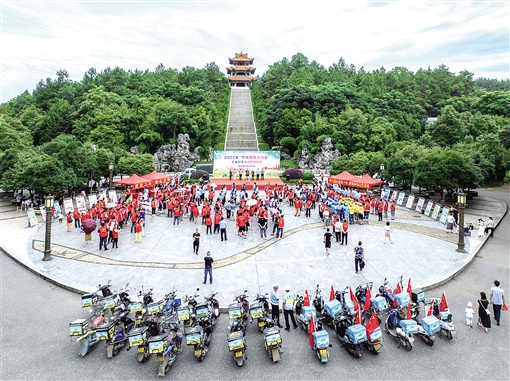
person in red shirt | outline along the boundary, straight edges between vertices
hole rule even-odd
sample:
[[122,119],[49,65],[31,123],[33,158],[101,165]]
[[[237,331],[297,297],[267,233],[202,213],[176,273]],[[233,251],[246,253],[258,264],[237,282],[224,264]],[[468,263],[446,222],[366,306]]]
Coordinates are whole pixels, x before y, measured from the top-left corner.
[[77,208],[74,211],[73,215],[75,224],[75,228],[81,228],[81,219],[80,221],[81,214]]
[[348,224],[346,219],[344,219],[342,224],[341,231],[341,245],[344,245],[344,241],[346,246],[347,244],[348,238],[349,224]]
[[244,236],[246,239],[246,223],[247,221],[245,216],[244,213],[238,213],[238,215],[236,219],[236,225],[238,229],[238,233],[239,237]]
[[131,218],[132,224],[131,229],[131,233],[136,232],[135,228],[137,220],[138,220],[138,214],[136,209],[134,207],[131,212]]
[[105,224],[106,223],[102,223],[100,228],[98,229],[99,237],[100,237],[99,250],[104,246],[105,251],[109,250],[108,249],[107,246],[108,230]]
[[68,212],[66,219],[67,232],[69,232],[71,231],[72,221],[73,223],[73,218],[71,212]]
[[381,201],[378,205],[378,221],[383,221],[383,204]]
[[277,229],[276,238],[282,238],[283,234],[284,222],[284,216],[285,215],[281,214],[278,220],[278,225]]
[[195,225],[197,224],[198,220],[199,212],[197,204],[196,206],[195,204],[192,210],[193,218]]
[[388,217],[388,210],[389,204],[387,200],[384,200],[383,203],[383,210],[384,218],[387,219]]
[[294,216],[300,216],[301,210],[303,203],[303,202],[300,198],[296,198],[294,202],[295,213]]
[[215,213],[214,216],[214,234],[216,234],[220,232],[220,224],[219,226],[221,219],[221,214],[219,213]]
[[174,218],[173,225],[179,225],[181,217],[181,207],[180,205],[176,205],[173,212]]
[[139,220],[136,221],[135,226],[135,243],[141,243],[142,241],[142,223],[139,218]]
[[117,224],[115,224],[112,231],[111,230],[112,238],[112,248],[118,248],[118,244],[119,230]]
[[391,220],[395,220],[396,205],[395,201],[393,201],[390,208]]
[[213,222],[211,217],[209,216],[211,215],[207,215],[206,218],[206,235],[210,233],[211,235],[212,233],[212,224]]
[[306,209],[305,216],[307,217],[311,217],[312,201],[311,199],[307,199],[305,205]]

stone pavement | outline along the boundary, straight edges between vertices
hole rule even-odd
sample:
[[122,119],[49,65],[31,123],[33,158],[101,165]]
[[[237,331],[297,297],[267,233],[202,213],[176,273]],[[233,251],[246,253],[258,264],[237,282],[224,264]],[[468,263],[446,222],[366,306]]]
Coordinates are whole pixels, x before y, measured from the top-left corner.
[[[326,297],[332,284],[336,289],[349,285],[354,288],[361,283],[372,281],[376,290],[386,276],[393,287],[401,276],[412,278],[413,287],[430,288],[447,281],[469,264],[488,237],[478,238],[475,230],[473,235],[465,238],[467,254],[456,253],[458,234],[446,234],[444,225],[421,214],[399,207],[395,221],[391,221],[393,244],[383,244],[383,222],[377,222],[377,216],[372,214],[369,225],[350,225],[348,246],[333,242],[330,257],[326,256],[323,240],[324,228],[315,209],[310,218],[293,216],[293,210],[284,204],[285,222],[284,236],[281,240],[270,235],[273,226],[270,221],[267,241],[260,238],[258,228],[251,228],[246,238],[237,238],[234,221],[228,221],[228,240],[221,243],[219,234],[205,235],[205,226],[184,219],[180,225],[173,225],[173,220],[164,215],[147,217],[146,231],[142,243],[134,243],[134,234],[130,233],[130,224],[122,230],[119,240],[119,248],[99,252],[97,231],[93,233],[93,244],[87,245],[79,228],[67,233],[65,223],[52,222],[52,261],[43,262],[44,238],[45,228],[42,224],[34,228],[26,228],[26,213],[17,211],[4,197],[0,202],[0,249],[34,272],[59,285],[80,292],[93,292],[96,285],[110,280],[114,288],[122,288],[127,282],[132,293],[141,286],[153,286],[157,298],[175,286],[181,295],[194,293],[197,287],[201,289],[200,294],[204,295],[212,290],[217,291],[221,305],[225,306],[232,301],[234,295],[246,289],[250,295],[269,291],[273,283],[278,283],[283,294],[283,286],[288,283],[295,291],[314,290],[318,283]],[[482,216],[486,222],[490,214],[497,224],[507,211],[506,204],[487,197],[477,197],[467,203],[465,222],[473,222]],[[214,284],[203,285],[203,258],[209,249],[216,263],[213,270]],[[357,275],[354,270],[353,249],[360,239],[364,243],[366,268]],[[192,252],[192,234],[197,226],[201,234],[200,256]]]

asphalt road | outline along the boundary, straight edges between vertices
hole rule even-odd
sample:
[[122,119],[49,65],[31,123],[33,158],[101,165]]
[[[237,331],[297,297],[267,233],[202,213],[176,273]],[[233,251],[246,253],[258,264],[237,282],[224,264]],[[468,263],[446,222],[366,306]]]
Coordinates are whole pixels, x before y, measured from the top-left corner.
[[[484,246],[471,266],[454,280],[436,290],[427,291],[427,296],[435,296],[446,290],[458,335],[452,342],[440,336],[431,348],[418,338],[411,353],[396,347],[396,341],[384,334],[384,347],[378,357],[366,351],[362,359],[355,359],[339,346],[333,331],[329,330],[332,344],[330,361],[322,366],[309,346],[307,335],[301,330],[282,331],[284,352],[279,363],[273,364],[263,349],[263,338],[254,325],[247,328],[248,360],[243,368],[238,368],[226,346],[227,318],[223,314],[216,325],[209,353],[202,364],[194,358],[191,348],[187,348],[177,359],[166,378],[180,380],[221,380],[232,379],[255,380],[262,379],[289,380],[304,379],[327,380],[350,379],[397,380],[510,380],[509,360],[510,355],[509,312],[504,313],[501,326],[493,326],[488,335],[480,327],[468,328],[464,322],[464,310],[468,301],[476,302],[480,291],[488,292],[494,279],[499,279],[509,299],[509,219],[508,214],[498,227],[493,238]],[[78,355],[78,346],[68,337],[68,324],[75,319],[86,315],[80,306],[80,297],[44,281],[17,264],[5,255],[1,255],[1,301],[0,380],[134,380],[157,379],[157,362],[154,357],[144,364],[138,364],[134,351],[122,352],[112,360],[107,360],[104,344],[100,343],[84,358]],[[508,202],[509,192],[482,190],[491,196]]]

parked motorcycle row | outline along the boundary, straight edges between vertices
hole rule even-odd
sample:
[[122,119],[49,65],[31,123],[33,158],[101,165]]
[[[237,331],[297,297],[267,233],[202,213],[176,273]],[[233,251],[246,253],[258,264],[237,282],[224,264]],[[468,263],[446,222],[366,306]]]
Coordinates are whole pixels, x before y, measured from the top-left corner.
[[[152,287],[137,287],[136,300],[131,300],[127,284],[123,289],[113,291],[109,281],[106,285],[99,285],[96,292],[81,296],[82,308],[89,308],[89,317],[76,320],[69,324],[70,337],[79,344],[79,354],[84,357],[99,342],[105,341],[106,356],[110,359],[119,354],[121,349],[136,349],[138,362],[145,363],[153,354],[158,360],[158,376],[165,376],[182,350],[183,340],[187,346],[193,347],[195,357],[202,362],[207,354],[216,321],[220,314],[219,302],[213,293],[199,300],[198,287],[195,295],[185,295],[182,299],[177,297],[177,290],[173,289],[161,299],[154,301]],[[383,346],[383,336],[380,325],[387,310],[384,324],[386,332],[398,341],[398,345],[411,351],[416,335],[432,346],[439,332],[451,340],[456,334],[444,292],[441,298],[426,298],[422,289],[412,290],[410,278],[406,292],[403,292],[402,276],[394,291],[386,279],[376,295],[372,297],[373,282],[359,285],[354,292],[350,287],[335,291],[332,285],[329,299],[326,303],[318,284],[312,301],[307,291],[296,298],[295,309],[298,324],[308,333],[310,345],[323,365],[329,360],[331,343],[325,326],[333,328],[341,346],[355,357],[360,358],[365,350],[378,354]],[[270,318],[268,294],[255,294],[250,305],[248,292],[244,290],[243,294],[235,295],[228,307],[229,323],[227,337],[227,345],[236,364],[241,367],[247,359],[245,336],[248,324],[256,323],[257,328],[262,334],[261,345],[274,363],[280,361],[282,353],[282,339],[277,323]],[[419,319],[420,304],[427,309],[426,317]]]

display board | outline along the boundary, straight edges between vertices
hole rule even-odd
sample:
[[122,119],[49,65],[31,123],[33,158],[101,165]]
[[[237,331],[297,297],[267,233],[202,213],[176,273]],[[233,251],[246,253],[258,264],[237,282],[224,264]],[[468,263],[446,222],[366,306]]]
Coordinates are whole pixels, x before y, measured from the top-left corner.
[[230,176],[230,171],[235,172],[237,175],[241,170],[244,179],[246,170],[253,171],[261,176],[263,171],[264,178],[279,178],[280,172],[280,151],[214,151],[213,178],[225,178]]

